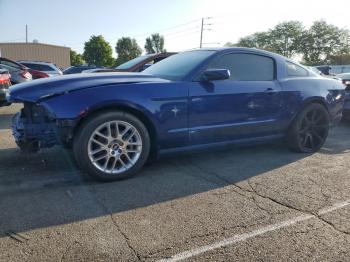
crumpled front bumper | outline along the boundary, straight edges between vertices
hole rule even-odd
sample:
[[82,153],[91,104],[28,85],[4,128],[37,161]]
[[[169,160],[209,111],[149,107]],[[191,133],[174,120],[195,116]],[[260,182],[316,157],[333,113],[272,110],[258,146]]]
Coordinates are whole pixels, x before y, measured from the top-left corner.
[[0,88],[0,106],[10,105],[10,104],[7,100],[6,95],[7,97],[7,91],[8,93],[7,89]]
[[59,143],[57,135],[57,127],[55,122],[47,122],[49,123],[42,122],[38,123],[34,123],[27,117],[22,112],[18,112],[12,119],[12,133],[17,145],[30,144],[37,143],[40,149],[41,148],[51,147]]

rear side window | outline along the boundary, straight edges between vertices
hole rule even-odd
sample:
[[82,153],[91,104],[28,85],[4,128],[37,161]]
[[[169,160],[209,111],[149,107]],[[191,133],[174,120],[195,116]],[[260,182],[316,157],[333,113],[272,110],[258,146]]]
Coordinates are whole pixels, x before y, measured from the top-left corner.
[[236,54],[228,54],[217,58],[210,66],[210,68],[225,69],[229,69],[231,74],[230,79],[236,81],[270,81],[274,80],[275,76],[275,64],[273,59],[269,57],[258,55],[252,54],[248,54],[238,53]]
[[289,77],[304,77],[309,75],[308,71],[300,66],[299,66],[296,64],[290,62],[286,62],[286,66],[287,74]]

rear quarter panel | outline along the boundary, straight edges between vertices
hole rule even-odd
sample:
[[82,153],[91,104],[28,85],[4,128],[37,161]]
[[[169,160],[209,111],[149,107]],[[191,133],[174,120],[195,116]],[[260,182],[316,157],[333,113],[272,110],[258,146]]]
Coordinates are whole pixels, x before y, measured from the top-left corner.
[[[345,95],[344,87],[340,81],[319,77],[304,77],[302,78],[285,78],[280,81],[282,91],[283,103],[284,107],[283,111],[288,122],[284,123],[288,126],[298,113],[309,103],[314,102],[322,103],[327,109],[330,115],[332,121],[333,121],[341,117],[344,100],[344,93]],[[341,94],[341,97],[337,96]]]

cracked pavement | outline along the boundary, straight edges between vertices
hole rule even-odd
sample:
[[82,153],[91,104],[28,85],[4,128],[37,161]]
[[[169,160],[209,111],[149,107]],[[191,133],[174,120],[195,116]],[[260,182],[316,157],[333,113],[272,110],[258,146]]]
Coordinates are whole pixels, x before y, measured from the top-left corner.
[[[237,243],[192,257],[191,261],[347,261],[350,254],[350,205],[320,215],[320,210],[350,199],[350,164],[348,160],[350,156],[350,124],[343,123],[332,130],[326,144],[319,153],[310,155],[292,153],[282,144],[262,145],[254,147],[226,148],[167,157],[145,167],[138,176],[128,180],[112,183],[100,183],[84,179],[72,160],[70,152],[58,147],[33,155],[24,155],[16,147],[9,129],[9,122],[13,113],[18,110],[18,106],[0,108],[0,261],[157,261],[185,251],[197,248],[303,215],[313,215],[311,219],[283,228],[253,237]],[[11,232],[25,237],[20,241],[7,233]]]

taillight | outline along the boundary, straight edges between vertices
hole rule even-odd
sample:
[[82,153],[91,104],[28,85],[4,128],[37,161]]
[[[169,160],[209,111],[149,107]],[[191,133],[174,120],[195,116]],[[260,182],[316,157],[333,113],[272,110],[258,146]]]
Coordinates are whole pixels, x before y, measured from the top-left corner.
[[39,71],[37,71],[37,75],[43,78],[48,77],[50,76],[47,74],[47,73]]
[[29,79],[31,78],[31,74],[27,71],[21,71],[20,75],[24,78]]
[[7,83],[10,81],[10,75],[8,74],[0,74],[0,84]]

